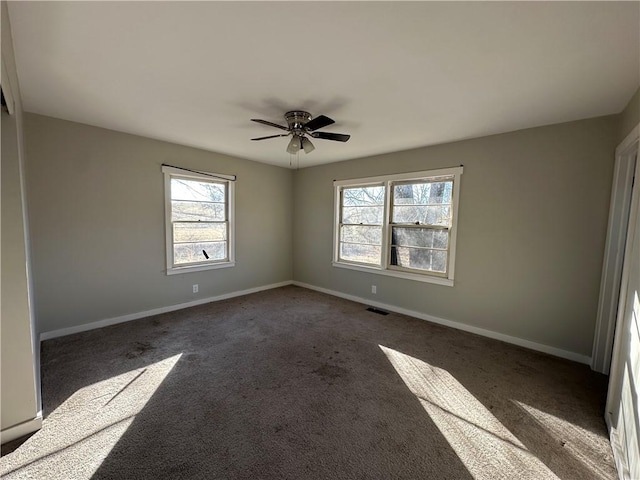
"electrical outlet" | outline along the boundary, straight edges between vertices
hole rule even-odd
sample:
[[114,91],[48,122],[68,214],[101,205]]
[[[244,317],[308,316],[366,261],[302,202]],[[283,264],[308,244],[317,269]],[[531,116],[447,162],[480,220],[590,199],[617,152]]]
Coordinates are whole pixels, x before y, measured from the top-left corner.
[[372,285],[371,288],[371,293],[373,294],[377,294],[377,287],[376,285]]
[[199,289],[199,288],[198,284],[194,284],[193,287],[193,293],[198,293]]

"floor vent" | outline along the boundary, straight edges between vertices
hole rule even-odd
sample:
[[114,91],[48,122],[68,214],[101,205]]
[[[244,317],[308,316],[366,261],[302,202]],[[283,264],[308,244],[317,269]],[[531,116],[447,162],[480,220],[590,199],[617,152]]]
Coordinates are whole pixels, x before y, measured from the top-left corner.
[[388,312],[374,307],[370,307],[365,310],[378,314],[383,315],[387,315],[390,313]]

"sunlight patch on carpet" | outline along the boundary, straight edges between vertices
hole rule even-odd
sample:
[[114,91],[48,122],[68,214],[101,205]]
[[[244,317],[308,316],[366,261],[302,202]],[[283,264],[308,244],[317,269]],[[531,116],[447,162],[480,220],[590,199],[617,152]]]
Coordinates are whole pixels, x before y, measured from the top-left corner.
[[609,459],[601,458],[602,454],[598,447],[601,436],[589,430],[576,425],[568,421],[543,411],[519,401],[512,400],[513,403],[525,412],[541,427],[559,443],[563,446],[563,451],[570,454],[585,465],[593,475],[594,478],[607,479],[611,478],[611,472],[603,468],[605,460],[610,463]]
[[[43,463],[52,471],[64,474],[64,478],[90,478],[95,472],[134,420],[136,415],[142,410],[183,354],[178,354],[145,367],[133,370],[79,389],[44,420],[42,429],[30,438],[13,454],[0,458],[0,475],[3,479],[18,478],[37,478],[37,472],[43,471]],[[81,463],[77,462],[78,457],[85,460]],[[59,443],[63,437],[65,444]],[[70,463],[69,458],[75,459]]]
[[526,448],[496,417],[447,371],[395,350],[379,345],[408,388],[419,400],[423,407],[471,475],[476,479],[533,479],[538,480],[558,478],[549,468]]

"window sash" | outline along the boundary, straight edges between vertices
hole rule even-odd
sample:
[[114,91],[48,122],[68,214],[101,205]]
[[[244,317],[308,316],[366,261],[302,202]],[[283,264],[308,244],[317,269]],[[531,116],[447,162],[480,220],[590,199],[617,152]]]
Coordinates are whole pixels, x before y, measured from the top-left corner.
[[[453,219],[453,191],[456,187],[455,176],[443,176],[415,180],[393,181],[389,181],[389,199],[390,205],[387,228],[388,228],[388,254],[387,269],[444,277],[448,277],[451,241],[451,226]],[[400,204],[395,204],[395,187],[401,185],[413,185],[442,183],[443,182],[452,182],[452,187],[451,202],[434,203]],[[446,251],[445,267],[443,272],[394,264],[392,264],[393,250],[395,245],[396,251],[400,248],[420,249],[434,251]],[[422,247],[410,245],[393,244],[393,227],[447,230],[447,248]],[[393,222],[395,206],[399,207],[414,206],[427,206],[449,207],[449,214],[448,225],[439,224],[427,222],[423,223],[399,222]]]
[[[384,228],[382,224],[363,224],[339,223],[338,242],[338,250],[337,254],[340,261],[356,264],[382,266],[382,251],[384,250],[383,235],[382,235]],[[342,257],[341,253],[342,249],[339,247],[345,244],[358,245],[379,247],[381,251],[380,261],[376,263],[360,262]],[[374,243],[352,242],[342,240],[342,232],[344,227],[350,227],[353,226],[372,227],[380,229],[381,237],[381,243]]]
[[[339,190],[340,196],[338,234],[336,256],[337,254],[338,261],[355,265],[372,266],[380,267],[383,263],[384,241],[383,237],[385,214],[384,202],[382,205],[344,205],[344,190],[349,189],[354,189],[372,187],[384,187],[383,183],[378,182],[371,184],[356,184],[343,187]],[[342,240],[342,234],[344,226],[359,226],[380,228],[381,232],[381,243],[368,244],[357,242],[346,242]],[[379,247],[381,252],[378,263],[362,262],[346,258],[342,256],[342,244],[353,244],[358,245]],[[382,208],[382,219],[381,223],[344,223],[344,208],[351,208],[355,207],[360,208]],[[386,191],[384,197],[386,201]]]
[[[193,265],[220,263],[229,262],[229,250],[228,246],[229,236],[229,228],[228,221],[196,221],[172,220],[171,223],[172,236],[171,240],[172,262],[172,267],[183,267]],[[206,259],[189,262],[177,262],[175,245],[213,243],[223,243],[227,243],[225,258],[219,259]],[[225,224],[225,236],[223,240],[205,240],[183,241],[176,241],[174,224]],[[170,216],[173,220],[173,201],[190,201],[211,204],[224,204],[224,219],[228,218],[228,204],[229,182],[212,180],[208,178],[192,178],[185,176],[172,174],[169,179],[180,179],[186,181],[196,181],[199,183],[207,183],[215,185],[222,185],[224,188],[224,202],[199,200],[187,200],[174,198],[172,188],[170,193],[171,209]]]
[[[390,214],[388,218],[388,223],[395,225],[419,225],[448,228],[451,226],[453,214],[453,190],[455,187],[455,176],[442,176],[433,178],[399,181],[391,181],[389,186],[390,190],[389,194],[390,208]],[[395,187],[405,185],[418,185],[442,183],[444,182],[451,182],[452,186],[451,198],[451,202],[430,203],[432,202],[418,203],[395,203]],[[416,223],[417,222],[404,222],[394,221],[396,207],[400,208],[411,207],[424,207],[428,209],[431,207],[449,207],[449,217],[447,225],[443,225],[440,223],[433,223],[428,221]]]
[[[448,276],[450,255],[451,237],[451,230],[449,227],[433,226],[422,224],[418,225],[412,224],[388,224],[389,234],[389,252],[387,268],[393,270],[417,273],[425,275],[432,275],[446,278]],[[446,252],[445,268],[444,272],[433,270],[424,269],[392,264],[393,251],[393,247],[406,248],[417,250]],[[427,247],[423,246],[407,245],[393,242],[393,236],[392,231],[394,227],[406,229],[416,228],[415,229],[443,230],[447,230],[447,247],[443,248],[431,246]]]

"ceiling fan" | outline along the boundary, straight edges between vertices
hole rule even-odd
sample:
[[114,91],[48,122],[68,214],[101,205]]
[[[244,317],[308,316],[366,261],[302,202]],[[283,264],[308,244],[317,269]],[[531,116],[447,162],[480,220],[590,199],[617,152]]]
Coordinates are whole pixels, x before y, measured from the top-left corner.
[[335,123],[333,119],[323,115],[313,118],[310,113],[303,111],[289,111],[283,116],[287,122],[287,127],[264,120],[258,119],[251,119],[252,121],[284,130],[288,132],[287,134],[279,134],[261,137],[253,138],[254,141],[280,137],[292,136],[290,141],[286,150],[288,153],[297,154],[302,148],[306,154],[316,149],[307,136],[314,138],[345,142],[349,140],[351,135],[327,132],[317,132],[316,130]]

